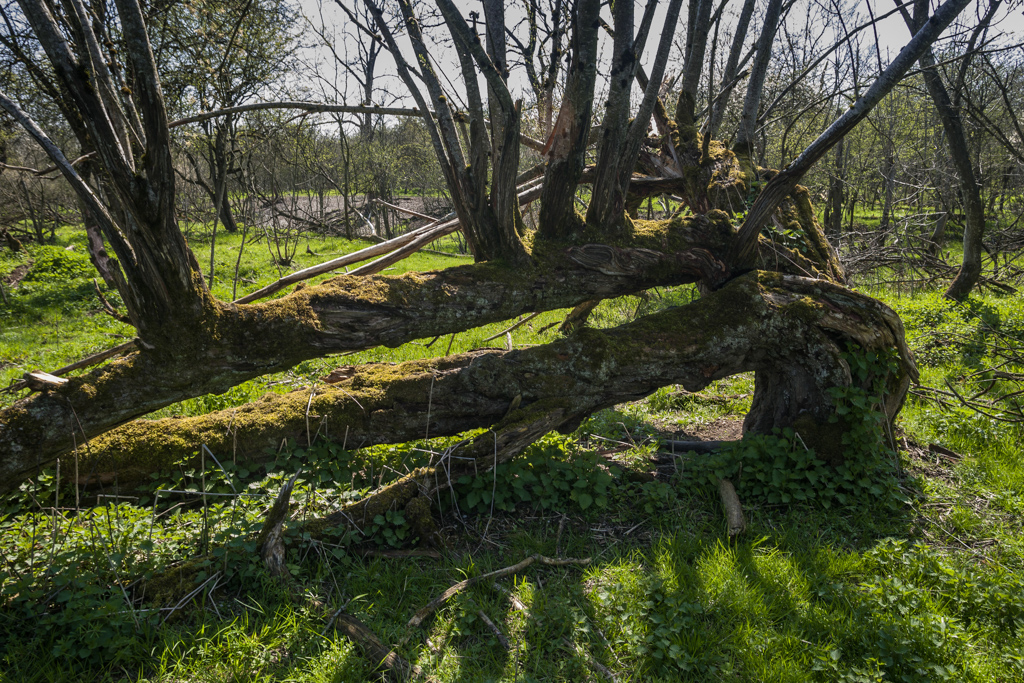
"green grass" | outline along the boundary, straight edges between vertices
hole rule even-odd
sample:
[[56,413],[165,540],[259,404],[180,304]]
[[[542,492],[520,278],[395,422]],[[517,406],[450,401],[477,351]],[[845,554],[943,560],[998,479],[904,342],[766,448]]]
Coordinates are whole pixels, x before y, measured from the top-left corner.
[[[653,448],[645,438],[740,419],[749,406],[753,377],[739,375],[692,395],[668,386],[642,401],[598,413],[571,435],[545,437],[514,467],[463,482],[434,513],[446,543],[439,559],[364,557],[362,553],[408,542],[406,519],[392,514],[371,539],[349,533],[329,546],[292,538],[286,559],[298,588],[291,594],[263,573],[250,536],[287,475],[304,465],[293,499],[295,521],[322,515],[453,443],[445,439],[349,452],[331,444],[283,451],[278,461],[251,473],[227,454],[204,471],[164,472],[138,500],[116,501],[69,487],[69,463],[64,463],[59,490],[52,469],[2,501],[7,515],[0,524],[0,681],[364,681],[376,678],[373,663],[327,622],[340,607],[364,621],[386,643],[408,642],[397,651],[437,681],[598,681],[594,660],[626,681],[1024,681],[1024,465],[1019,456],[1022,428],[911,396],[901,416],[901,434],[920,445],[939,444],[964,456],[950,461],[916,448],[901,452],[892,481],[902,497],[882,502],[861,496],[848,505],[778,504],[741,490],[748,521],[746,534],[729,540],[715,488],[686,473],[669,482],[644,480]],[[927,385],[973,393],[987,378],[971,376],[994,361],[993,339],[1024,339],[1024,296],[979,295],[963,306],[946,302],[933,292],[870,291],[900,312]],[[4,382],[35,366],[47,369],[112,344],[131,331],[97,312],[97,300],[73,278],[61,286],[43,286],[7,308],[0,336]],[[198,414],[310,382],[340,364],[403,360],[508,343],[504,338],[484,342],[513,320],[444,338],[303,363],[289,372],[247,383],[221,396],[201,397],[170,407],[163,414]],[[196,555],[207,556],[202,581],[216,575],[216,588],[167,611],[178,598],[134,604],[135,580]],[[416,611],[457,581],[516,563],[532,553],[592,559],[586,566],[540,567],[459,593],[412,632],[405,624]],[[601,303],[591,322],[603,327],[692,299],[692,288],[683,287]],[[511,333],[513,346],[554,340],[563,311],[544,314]],[[263,245],[244,260],[254,289],[278,276]],[[450,266],[456,259],[425,254],[400,264],[403,269]],[[309,241],[321,258],[359,247],[340,240]],[[232,271],[239,239],[217,237],[226,254],[218,270]],[[237,489],[252,495],[218,497],[208,509],[198,504],[200,491],[227,494]],[[613,447],[627,444],[607,469],[594,451]],[[489,617],[511,647],[506,650],[480,614]],[[230,281],[214,280],[215,293],[230,297]],[[195,491],[191,494],[154,494],[157,488]],[[4,254],[0,274],[19,263]],[[999,382],[991,393],[1010,393],[1011,384]]]
[[[55,247],[65,255],[58,268],[49,261],[37,267],[40,275],[13,288],[3,285],[5,299],[0,298],[0,386],[6,386],[32,369],[52,371],[92,353],[98,352],[134,338],[134,329],[105,314],[92,282],[95,275],[87,261],[85,235],[68,227],[60,230]],[[275,264],[277,249],[268,249],[267,239],[242,246],[242,235],[217,232],[212,293],[223,301],[246,295],[291,272],[370,246],[372,242],[339,238],[301,237],[290,266]],[[308,378],[295,379],[295,372],[259,379],[230,391],[225,397],[207,397],[169,410],[168,414],[198,414],[252,400],[275,387],[285,391],[293,381],[303,382],[335,366],[328,360],[307,367]],[[419,253],[385,270],[389,273],[431,270],[472,261],[466,257]],[[0,278],[37,260],[36,255],[55,249],[28,244],[27,251],[15,255],[4,249],[0,250]],[[190,242],[209,284],[209,235],[194,230]],[[397,361],[421,357],[413,344],[403,352],[381,349],[357,360]],[[505,328],[494,325],[453,345],[453,353],[477,347],[486,337]],[[123,312],[118,294],[100,284],[102,293]],[[533,322],[558,320],[557,314],[547,314]],[[437,248],[452,251],[455,245],[449,239]],[[9,404],[15,397],[0,394],[0,405]],[[328,274],[311,279],[314,284],[332,276]],[[238,261],[238,250],[242,249],[242,260]],[[237,261],[239,278],[234,278]]]

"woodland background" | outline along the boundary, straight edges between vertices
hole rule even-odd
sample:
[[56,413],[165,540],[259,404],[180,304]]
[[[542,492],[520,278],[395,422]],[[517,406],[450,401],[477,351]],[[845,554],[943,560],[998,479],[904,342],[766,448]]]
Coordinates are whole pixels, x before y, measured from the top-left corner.
[[[835,398],[840,410],[864,419],[846,447],[861,454],[855,466],[829,468],[790,429],[741,438],[741,421],[753,403],[754,373],[737,374],[692,392],[675,385],[596,413],[565,434],[545,434],[516,459],[459,477],[423,521],[412,508],[389,509],[362,526],[324,534],[306,524],[363,500],[461,443],[450,435],[363,447],[308,409],[338,367],[439,358],[485,349],[527,349],[571,337],[573,308],[527,314],[454,333],[305,360],[290,368],[162,407],[147,417],[199,417],[240,408],[268,394],[308,396],[304,428],[251,463],[230,449],[189,442],[178,465],[154,467],[142,485],[122,491],[117,480],[76,471],[78,446],[4,495],[0,535],[0,680],[347,680],[422,675],[431,680],[1023,680],[1024,473],[1017,444],[1024,440],[1024,307],[1019,289],[1024,281],[1024,67],[1019,2],[972,3],[933,50],[936,66],[960,119],[983,213],[983,230],[965,235],[970,204],[923,73],[916,67],[800,180],[854,288],[899,313],[921,375],[893,429],[874,413],[873,396],[849,391]],[[294,6],[271,0],[195,0],[142,6],[170,121],[176,219],[212,295],[233,302],[302,269],[385,242],[450,217],[456,206],[424,120],[417,114],[363,3]],[[101,268],[79,196],[11,116],[0,118],[0,360],[1,408],[25,396],[24,373],[57,368],[136,338],[115,281]],[[694,110],[700,132],[731,147],[743,126],[744,92],[769,4],[780,12],[749,141],[754,166],[782,170],[857,100],[890,61],[873,21],[903,21],[889,5],[796,0],[710,3],[705,57],[696,82]],[[522,104],[518,173],[538,167],[566,95],[572,3],[517,0],[506,8],[511,89]],[[43,60],[22,50],[13,3],[3,4],[7,30],[0,39],[0,87],[65,150],[76,149],[75,133],[30,72]],[[707,292],[687,283],[604,299],[583,316],[589,329],[608,330],[699,301]],[[455,230],[381,269],[385,277],[472,263],[468,238]],[[283,488],[291,493],[287,541],[274,576],[260,552],[273,502]],[[666,102],[677,101],[697,1],[681,21],[658,94]],[[637,221],[694,217],[684,197],[653,194],[634,207]],[[734,482],[747,517],[741,534],[724,518],[718,483]],[[944,296],[972,247],[981,254],[977,283],[952,298]],[[867,382],[892,356],[850,350],[845,362]],[[774,242],[800,250],[801,237],[778,222],[764,229]],[[596,101],[607,97],[610,40],[603,38]],[[471,584],[416,619],[437,595],[466,578]],[[293,103],[210,117],[204,114],[260,102]],[[536,201],[521,210],[526,230],[537,228],[541,209]],[[428,30],[443,23],[430,6],[415,6]],[[583,210],[592,200],[590,185],[579,185],[572,202]],[[432,45],[442,64],[454,50],[443,34]],[[386,22],[401,31],[399,11],[384,6]],[[753,29],[734,40],[748,5]],[[448,82],[453,97],[468,97],[463,85]]]

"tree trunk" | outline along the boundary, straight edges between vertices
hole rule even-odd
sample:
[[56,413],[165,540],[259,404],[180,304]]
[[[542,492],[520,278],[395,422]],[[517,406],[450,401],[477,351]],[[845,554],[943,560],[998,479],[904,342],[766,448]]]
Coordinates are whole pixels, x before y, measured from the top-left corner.
[[849,371],[839,354],[846,340],[869,350],[902,348],[904,363],[886,405],[900,403],[910,377],[916,377],[896,314],[874,300],[822,281],[754,271],[688,306],[674,308],[610,330],[585,329],[548,345],[513,351],[483,350],[442,358],[341,368],[332,373],[338,384],[279,395],[269,394],[256,403],[199,417],[138,421],[93,440],[86,454],[80,451],[79,471],[88,473],[89,481],[118,482],[123,485],[144,481],[149,473],[189,459],[202,443],[215,452],[259,462],[286,437],[304,443],[317,434],[356,448],[373,444],[403,442],[427,436],[452,436],[474,428],[493,427],[497,434],[518,433],[501,455],[507,459],[531,442],[520,437],[525,432],[537,436],[553,429],[570,431],[596,410],[646,396],[662,386],[681,384],[687,391],[697,391],[720,378],[753,369],[758,381],[753,406],[744,430],[762,433],[796,425],[809,446],[824,452],[835,465],[844,457],[829,446],[841,428],[829,424],[833,404],[829,388],[850,384]]
[[[737,155],[749,163],[753,156],[753,146],[757,117],[759,112],[761,95],[770,60],[774,37],[778,27],[782,6],[781,0],[769,0],[756,48],[757,52],[755,56],[741,114],[740,121],[733,148]],[[753,178],[753,167],[750,171]]]
[[946,236],[946,229],[949,217],[949,211],[945,210],[939,214],[930,238],[930,242],[928,246],[928,252],[933,256],[937,255],[942,249],[944,245]]
[[[702,210],[696,217],[638,224],[625,217],[622,207],[661,182],[679,183],[679,178],[632,180],[642,140],[646,136],[682,0],[673,0],[636,120],[629,121],[637,57],[652,22],[654,2],[635,33],[631,3],[614,3],[615,51],[600,154],[587,222],[561,211],[570,226],[550,240],[543,225],[527,244],[518,235],[516,186],[520,112],[505,84],[501,3],[488,2],[488,23],[502,35],[488,37],[490,57],[452,0],[437,0],[461,61],[472,133],[467,156],[459,142],[453,105],[449,103],[410,0],[398,0],[417,66],[407,64],[381,9],[367,0],[367,8],[418,106],[456,207],[462,229],[479,263],[430,273],[397,276],[340,276],[273,301],[238,306],[213,299],[175,217],[175,168],[170,150],[170,127],[141,7],[131,0],[117,0],[117,62],[134,76],[131,97],[116,97],[92,21],[73,12],[54,14],[43,0],[20,0],[19,4],[51,67],[81,147],[93,145],[102,172],[102,202],[41,128],[1,91],[0,104],[40,143],[94,215],[120,266],[113,274],[138,336],[137,351],[0,410],[0,492],[9,489],[76,446],[87,472],[108,467],[130,479],[176,448],[188,452],[203,443],[227,451],[228,414],[159,423],[136,423],[118,452],[116,436],[85,442],[124,423],[189,396],[217,393],[255,377],[293,367],[299,361],[347,351],[467,330],[484,324],[657,287],[698,281],[708,293],[695,304],[646,317],[611,331],[583,330],[554,344],[509,352],[486,351],[394,367],[371,365],[351,371],[338,390],[325,390],[323,396],[271,397],[234,412],[247,416],[232,427],[232,442],[249,452],[272,432],[312,435],[314,416],[328,416],[325,428],[337,436],[344,425],[368,443],[425,436],[429,411],[431,434],[449,434],[476,426],[495,427],[469,449],[496,447],[507,458],[552,428],[570,430],[595,409],[642,397],[668,383],[692,389],[737,372],[753,370],[760,379],[748,429],[765,430],[798,425],[810,447],[836,440],[823,430],[831,414],[830,389],[850,382],[839,351],[846,340],[876,351],[897,347],[903,374],[884,404],[898,407],[906,378],[916,376],[897,318],[883,305],[829,282],[842,282],[842,268],[817,224],[799,178],[876,105],[968,2],[947,0],[862,97],[784,171],[771,178],[737,232],[728,214]],[[790,250],[759,236],[765,223],[775,218],[791,225],[805,238],[806,254]],[[496,108],[492,113],[493,144],[487,138],[478,76],[483,76]],[[715,171],[723,177],[742,174],[731,154],[713,154]],[[140,440],[167,444],[147,461],[134,448]],[[777,19],[763,34],[758,59],[768,60]],[[581,0],[579,16],[597,16],[600,2]],[[564,180],[579,172],[574,161],[563,165]],[[777,14],[781,0],[769,0],[769,14]]]
[[716,94],[717,99],[713,102],[707,129],[707,135],[716,139],[721,124],[730,98],[731,93],[737,82],[736,72],[745,42],[750,22],[755,5],[755,0],[745,0],[736,24],[732,43],[721,81],[720,92]]
[[[981,275],[982,243],[985,226],[984,206],[981,199],[980,187],[971,161],[961,118],[948,93],[937,68],[933,52],[929,47],[919,61],[921,65],[927,89],[935,106],[947,138],[950,156],[957,170],[966,215],[963,240],[963,256],[961,268],[945,293],[946,298],[964,300],[980,280]],[[902,10],[905,21],[913,29],[922,25],[927,18],[929,8],[927,3],[916,0],[912,19],[906,11]]]
[[[308,358],[380,345],[397,346],[415,339],[456,332],[538,311],[571,307],[583,303],[680,283],[720,280],[725,268],[720,256],[733,250],[736,236],[725,213],[715,212],[709,215],[648,225],[646,231],[630,239],[631,248],[596,244],[576,246],[538,241],[534,244],[535,265],[527,270],[509,265],[479,264],[398,276],[339,276],[314,288],[299,284],[291,295],[272,301],[240,306],[206,300],[204,311],[192,325],[175,328],[173,342],[151,345],[143,341],[138,352],[77,377],[57,389],[33,395],[0,412],[0,488],[14,485],[80,443],[133,419],[185,398],[222,392],[247,379],[289,368]],[[757,261],[760,265],[824,279],[834,277],[836,266],[827,261],[818,263],[795,251],[780,252],[781,247],[766,240]],[[788,223],[813,215],[804,189],[803,198],[792,203],[785,214]],[[808,256],[819,254],[823,237],[812,221],[808,241]]]
[[930,51],[922,60],[925,82],[938,112],[948,141],[950,155],[956,168],[965,207],[965,224],[963,238],[963,257],[960,270],[946,291],[945,296],[952,299],[964,300],[980,280],[985,220],[984,208],[975,174],[959,114],[954,108],[934,64]]
[[895,186],[895,153],[894,144],[890,138],[886,137],[884,144],[884,165],[882,170],[883,194],[882,214],[879,223],[879,230],[884,241],[885,234],[890,228],[892,216]]
[[844,190],[846,182],[845,161],[845,145],[843,140],[836,145],[833,172],[831,176],[827,200],[829,213],[825,228],[827,235],[833,239],[837,239],[842,234],[842,219],[844,203]]

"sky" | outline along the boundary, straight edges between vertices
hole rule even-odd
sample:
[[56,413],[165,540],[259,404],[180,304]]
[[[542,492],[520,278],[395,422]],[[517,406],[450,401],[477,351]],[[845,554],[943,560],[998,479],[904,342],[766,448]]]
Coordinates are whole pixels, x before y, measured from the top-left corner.
[[[899,14],[895,13],[877,24],[874,30],[868,29],[859,34],[864,43],[869,46],[878,45],[871,68],[884,67],[910,39],[911,35]],[[1004,7],[998,12],[995,31],[1003,32],[1009,40],[1024,38],[1024,11],[1019,7],[1009,10]],[[335,23],[338,37],[334,50],[340,54],[353,50],[353,42],[344,38],[341,27],[349,22],[330,0],[326,0],[322,14],[327,23]],[[432,53],[437,63],[437,71],[455,87],[461,76],[461,72],[450,49],[438,48]],[[860,25],[872,11],[875,17],[892,12],[896,6],[892,0],[873,0],[869,2],[852,2],[859,16],[850,26]],[[396,79],[394,64],[389,56],[381,56],[378,73],[387,74],[380,82],[392,93],[404,93],[407,89]],[[642,63],[649,64],[653,58],[668,2],[661,0]],[[798,31],[806,23],[811,0],[798,0],[786,20],[791,30]],[[514,69],[510,85],[514,95],[529,102],[532,98],[525,76],[520,68],[517,73]],[[726,32],[734,22],[743,0],[728,0],[722,31],[723,50],[727,49]],[[321,46],[307,51],[307,59],[320,62],[325,72],[333,72],[331,51]],[[390,106],[413,106],[411,98],[381,93],[375,96],[375,103]],[[976,2],[963,11],[960,18],[963,23],[973,27],[986,3]],[[317,0],[299,0],[303,14],[318,23],[321,11]],[[508,1],[506,5],[506,22],[511,28],[522,15],[519,1]],[[471,11],[482,12],[482,4],[476,0],[454,0],[466,15]],[[677,43],[685,40],[685,5],[676,31]],[[836,38],[827,32],[819,36],[819,49],[828,49]],[[757,18],[764,4],[762,0],[752,23],[748,43],[755,41],[758,28]],[[362,98],[354,89],[348,103],[358,103]],[[636,0],[638,21],[644,5],[643,0]],[[610,11],[606,5],[601,14],[611,23]],[[397,41],[407,50],[407,37],[399,36]],[[342,0],[352,7],[361,0]],[[667,75],[674,74],[671,63]],[[411,50],[405,53],[411,60]],[[675,70],[682,68],[677,62]]]

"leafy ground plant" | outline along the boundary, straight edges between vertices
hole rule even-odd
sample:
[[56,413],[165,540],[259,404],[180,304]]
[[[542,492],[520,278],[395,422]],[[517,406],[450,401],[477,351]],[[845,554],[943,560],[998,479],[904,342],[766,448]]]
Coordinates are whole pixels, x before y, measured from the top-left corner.
[[[1023,681],[1024,471],[1017,456],[1020,426],[913,397],[886,448],[859,453],[845,470],[828,470],[793,431],[748,440],[712,456],[691,456],[680,472],[655,471],[659,437],[708,436],[742,418],[753,382],[741,376],[694,395],[669,387],[643,401],[600,413],[571,435],[548,435],[516,461],[464,479],[434,506],[443,546],[424,551],[404,510],[388,510],[363,531],[315,539],[300,532],[302,522],[328,514],[438,455],[455,442],[441,439],[366,449],[322,440],[307,448],[285,442],[266,466],[250,467],[225,453],[210,453],[204,467],[163,472],[130,498],[76,485],[71,457],[4,500],[0,536],[0,681],[366,681],[382,676],[334,618],[341,612],[354,616],[432,681],[572,681],[607,678],[650,681]],[[1021,298],[980,296],[962,308],[927,294],[887,299],[903,316],[927,383],[967,389],[991,352],[983,324],[1017,336]],[[95,331],[94,344],[118,324],[99,314],[94,293],[77,300],[77,279],[53,288],[54,304],[35,319],[9,308],[3,339],[12,377],[29,366],[53,368],[70,340],[53,332],[32,348],[24,341],[43,327]],[[287,584],[268,576],[257,553],[256,536],[281,485],[298,471],[286,533]],[[263,391],[313,382],[332,366],[329,360],[308,363],[274,378],[173,408],[167,414],[196,414],[249,400]],[[361,353],[361,360],[405,359],[486,345],[516,320],[456,337]],[[586,564],[557,567],[539,563],[455,593],[414,629],[409,618],[453,585],[535,556],[590,559]],[[672,306],[695,295],[683,288],[603,304],[594,317],[600,326],[631,318],[642,307]],[[714,484],[723,475],[735,480],[749,521],[745,535],[729,539]],[[845,447],[879,442],[870,390],[849,390],[835,397],[865,430]],[[536,343],[565,312],[536,318],[512,332],[512,345]],[[885,361],[850,358],[854,372]],[[75,257],[46,251],[59,270]],[[956,346],[935,337],[943,332],[969,339]]]

